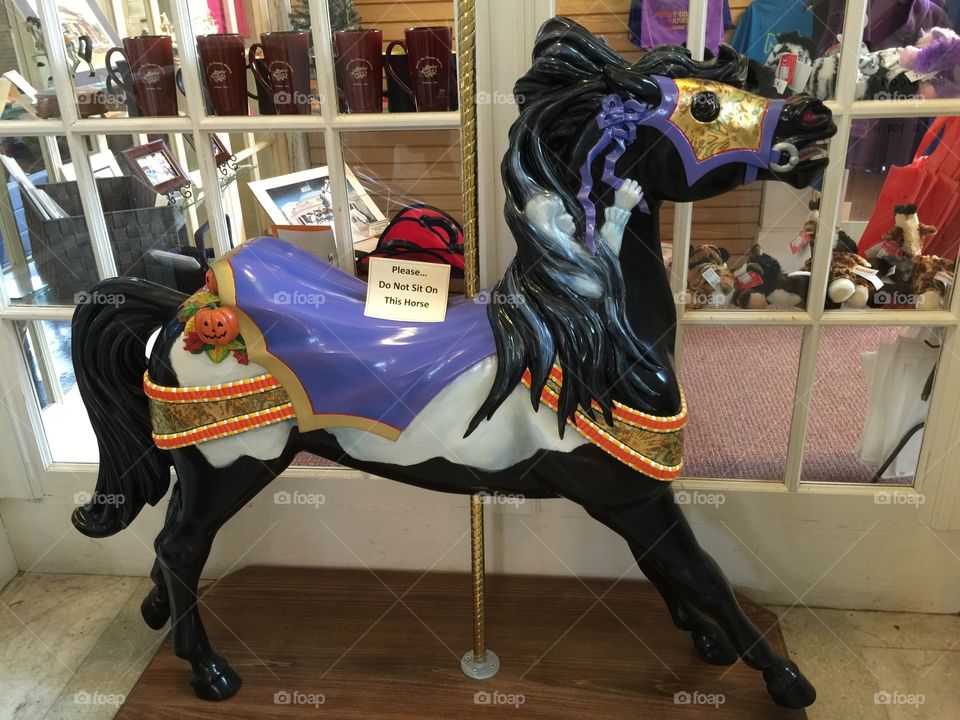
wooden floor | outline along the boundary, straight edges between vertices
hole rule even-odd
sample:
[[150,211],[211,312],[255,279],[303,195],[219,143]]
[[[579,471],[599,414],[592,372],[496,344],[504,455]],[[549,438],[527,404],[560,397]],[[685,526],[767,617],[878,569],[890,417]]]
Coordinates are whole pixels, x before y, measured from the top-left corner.
[[[249,567],[214,584],[201,600],[201,610],[212,645],[244,678],[239,694],[225,703],[208,703],[193,697],[188,664],[174,656],[166,640],[115,717],[125,720],[208,718],[470,718],[474,717],[573,718],[804,718],[803,712],[781,710],[769,700],[760,674],[740,663],[728,669],[705,665],[696,658],[688,634],[675,630],[657,593],[646,583],[577,580],[572,578],[489,576],[487,582],[487,638],[503,663],[499,675],[486,682],[471,681],[461,673],[458,657],[471,646],[470,580],[466,574],[394,572]],[[744,608],[779,653],[786,652],[774,614],[744,601]],[[692,698],[690,705],[675,701],[675,696]]]

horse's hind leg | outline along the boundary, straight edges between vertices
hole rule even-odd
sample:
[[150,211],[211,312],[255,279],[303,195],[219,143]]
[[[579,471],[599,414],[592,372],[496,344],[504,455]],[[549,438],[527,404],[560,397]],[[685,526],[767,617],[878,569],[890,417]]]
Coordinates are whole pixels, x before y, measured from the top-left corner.
[[[170,617],[170,602],[168,589],[159,558],[154,561],[150,576],[155,585],[144,598],[141,604],[141,615],[148,626],[156,630],[161,629]],[[179,512],[180,492],[178,483],[174,483],[172,488],[163,528],[161,534],[172,522]]]
[[281,458],[265,462],[244,456],[225,468],[215,468],[209,465],[197,449],[192,447],[172,452],[180,490],[179,503],[173,517],[158,537],[156,543],[157,557],[170,598],[172,646],[176,655],[190,661],[193,671],[191,683],[198,698],[209,700],[225,700],[236,693],[241,683],[240,677],[211,647],[200,616],[197,592],[201,573],[210,551],[216,533],[224,523],[282,471],[290,461],[292,453],[286,451]]
[[792,708],[806,707],[815,701],[815,690],[794,663],[776,655],[764,637],[739,607],[729,583],[716,563],[700,546],[679,507],[675,504],[672,492],[666,492],[646,503],[612,511],[603,521],[626,538],[688,603],[716,622],[732,642],[741,658],[751,667],[762,671],[770,695],[777,704]]

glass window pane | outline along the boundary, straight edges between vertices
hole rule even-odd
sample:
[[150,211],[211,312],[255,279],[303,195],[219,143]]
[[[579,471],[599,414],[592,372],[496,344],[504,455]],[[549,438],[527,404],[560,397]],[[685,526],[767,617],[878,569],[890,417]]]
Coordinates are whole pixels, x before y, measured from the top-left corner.
[[[458,222],[462,223],[459,130],[442,131],[406,131],[386,133],[350,132],[342,134],[343,156],[351,175],[356,178],[359,196],[351,200],[351,210],[355,219],[355,229],[364,224],[363,216],[372,214],[388,220],[408,206],[421,203],[433,206],[449,214]],[[355,243],[357,250],[368,252],[376,247],[376,237]],[[456,278],[452,278],[451,288],[457,287]]]
[[784,183],[771,181],[745,185],[711,199],[694,202],[690,259],[688,267],[686,304],[687,310],[716,309],[780,310],[804,307],[811,245],[815,227],[809,225],[811,215],[810,204],[819,198],[819,193],[811,187],[799,190]]
[[[197,243],[203,243],[211,254],[213,244],[209,234],[205,189],[202,185],[192,134],[97,135],[84,138],[90,148],[96,151],[90,155],[118,275],[143,277],[190,293],[202,284]],[[225,150],[221,149],[224,172],[218,176],[220,194],[226,205],[239,171],[231,169],[232,162]]]
[[[78,114],[81,118],[94,117],[176,116],[187,110],[184,97],[178,86],[182,85],[178,75],[177,31],[172,22],[168,1],[146,2],[142,0],[125,0],[121,2],[89,2],[85,0],[57,0],[58,16],[60,20]],[[22,44],[31,60],[45,73],[49,68],[47,50],[33,30],[37,24],[31,20],[25,25],[32,38]],[[60,114],[52,86],[46,78],[39,87],[38,115],[57,118]],[[26,0],[17,6],[36,8],[36,0]]]
[[370,113],[427,111],[436,112],[457,110],[457,71],[454,34],[455,6],[451,0],[383,3],[353,0],[328,0],[333,37],[332,41],[337,78],[339,111],[343,113]]
[[812,392],[802,474],[802,481],[868,483],[887,460],[891,461],[879,482],[895,484],[913,484],[923,434],[921,425],[925,420],[943,332],[936,328],[878,327],[830,327],[824,329],[817,357],[817,369]]
[[950,48],[957,45],[954,33],[960,21],[960,4],[955,0],[944,0],[936,2],[870,2],[862,40],[868,52],[861,56],[861,77],[857,87],[857,100],[902,100],[952,98],[960,96],[960,70]]
[[957,200],[960,187],[960,165],[954,149],[960,138],[960,119],[951,117],[860,119],[853,122],[846,161],[846,183],[838,223],[839,229],[830,273],[827,308],[842,308],[938,309],[948,307],[953,285],[955,263],[960,240],[960,205]]
[[99,460],[97,442],[79,393],[71,359],[71,330],[69,321],[17,321],[15,325],[19,342],[32,380],[50,453],[54,462],[84,462],[95,463]]
[[4,184],[0,196],[0,234],[2,238],[0,257],[7,296],[13,304],[48,305],[72,305],[75,294],[90,287],[98,278],[90,236],[65,137],[6,137],[3,142],[3,162],[0,172]]
[[684,330],[679,377],[690,409],[690,419],[685,431],[683,476],[688,477],[782,481],[784,475],[802,330],[794,327],[717,327],[687,326]]
[[315,67],[309,11],[305,0],[282,3],[254,0],[249,3],[191,3],[191,19],[196,37],[201,76],[205,92],[206,112],[211,115],[300,115],[320,112],[320,99]]

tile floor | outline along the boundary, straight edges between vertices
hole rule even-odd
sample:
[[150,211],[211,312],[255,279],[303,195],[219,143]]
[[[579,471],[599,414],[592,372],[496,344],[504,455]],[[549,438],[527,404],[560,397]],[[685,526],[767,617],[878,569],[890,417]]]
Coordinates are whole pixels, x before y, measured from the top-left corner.
[[[103,720],[113,717],[120,699],[130,690],[166,633],[149,630],[140,618],[139,603],[152,584],[145,578],[76,575],[28,574],[16,578],[0,594],[0,720]],[[960,718],[960,617],[795,608],[777,608],[791,654],[818,689],[820,699],[809,711],[810,720],[861,720],[915,718],[934,720]]]

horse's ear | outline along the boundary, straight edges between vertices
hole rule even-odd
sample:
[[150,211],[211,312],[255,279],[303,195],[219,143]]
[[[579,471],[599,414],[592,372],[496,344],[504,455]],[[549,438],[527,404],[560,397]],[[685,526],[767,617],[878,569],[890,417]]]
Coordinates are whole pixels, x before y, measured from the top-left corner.
[[607,86],[611,91],[619,94],[625,92],[649,106],[658,106],[662,99],[659,85],[648,75],[637,73],[625,68],[620,68],[607,64],[604,68],[604,75]]

